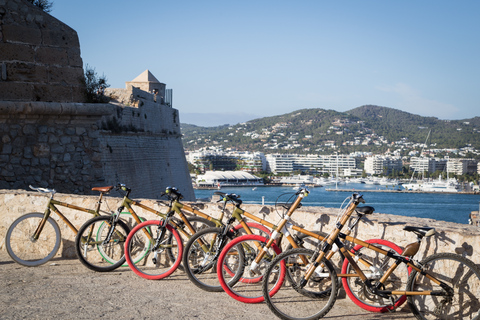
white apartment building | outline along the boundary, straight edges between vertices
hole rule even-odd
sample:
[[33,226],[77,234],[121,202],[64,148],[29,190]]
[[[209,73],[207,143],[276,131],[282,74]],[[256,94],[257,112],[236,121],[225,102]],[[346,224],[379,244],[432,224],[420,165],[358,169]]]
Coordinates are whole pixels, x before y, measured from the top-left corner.
[[328,173],[332,175],[336,175],[338,170],[338,175],[345,176],[345,170],[349,168],[348,172],[356,172],[352,169],[357,169],[356,159],[354,157],[346,155],[308,155],[286,154],[269,154],[265,156],[267,163],[267,171],[278,173],[287,173],[299,170],[299,171],[315,173]]
[[447,163],[449,160],[448,158],[442,159],[438,158],[424,157],[411,157],[410,162],[410,168],[416,172],[427,172],[432,173],[436,171],[445,171],[446,169]]
[[472,159],[467,159],[461,158],[463,159],[449,159],[447,163],[447,171],[448,173],[452,173],[458,175],[462,175],[468,173],[472,173],[472,175],[476,171],[478,172],[479,163],[476,160]]
[[400,157],[391,157],[387,156],[375,155],[376,156],[366,157],[364,165],[364,169],[366,173],[371,175],[382,174],[387,175],[391,173],[395,170],[397,172],[402,170],[402,165],[403,165],[402,161]]

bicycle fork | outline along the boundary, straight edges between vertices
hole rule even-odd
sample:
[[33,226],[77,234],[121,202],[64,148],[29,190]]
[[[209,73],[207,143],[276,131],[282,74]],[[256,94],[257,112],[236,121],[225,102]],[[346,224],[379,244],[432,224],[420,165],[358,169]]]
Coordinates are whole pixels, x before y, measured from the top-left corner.
[[156,265],[158,261],[158,259],[159,249],[162,244],[163,243],[168,223],[171,218],[174,214],[175,213],[174,211],[170,211],[167,215],[165,219],[161,220],[158,227],[157,232],[159,232],[158,235],[155,240],[155,244],[152,247],[151,252],[153,252],[153,256],[152,261],[154,265]]

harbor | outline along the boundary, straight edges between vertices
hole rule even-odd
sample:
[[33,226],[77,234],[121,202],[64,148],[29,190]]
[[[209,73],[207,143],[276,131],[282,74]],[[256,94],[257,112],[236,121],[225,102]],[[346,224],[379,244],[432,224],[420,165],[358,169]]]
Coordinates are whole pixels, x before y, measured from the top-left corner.
[[[471,192],[441,193],[412,191],[399,191],[395,189],[387,190],[377,185],[354,183],[336,188],[332,186],[326,187],[309,187],[310,193],[302,202],[304,206],[308,206],[332,208],[339,208],[345,199],[355,193],[363,193],[367,205],[375,207],[375,213],[400,215],[410,217],[428,218],[463,224],[468,224],[471,212],[479,209],[480,194]],[[218,191],[240,195],[244,204],[256,204],[273,205],[280,202],[286,202],[298,187],[286,186],[273,186],[267,185],[255,187],[223,187],[219,190],[195,189],[196,198],[205,201],[210,201],[214,193]]]

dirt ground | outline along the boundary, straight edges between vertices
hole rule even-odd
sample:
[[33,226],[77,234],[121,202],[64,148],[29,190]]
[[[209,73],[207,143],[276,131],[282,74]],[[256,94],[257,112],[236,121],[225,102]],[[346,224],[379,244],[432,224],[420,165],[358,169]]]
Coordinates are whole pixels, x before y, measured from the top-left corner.
[[[264,303],[256,304],[244,304],[233,299],[224,293],[213,293],[204,291],[193,285],[182,271],[178,270],[171,276],[163,280],[151,281],[138,277],[127,266],[108,273],[97,273],[86,268],[76,259],[55,259],[42,266],[30,268],[19,265],[13,262],[5,251],[0,251],[0,319],[141,319],[206,319],[210,320],[229,319],[242,319],[255,320],[274,319],[275,317]],[[368,312],[356,306],[341,290],[336,304],[324,319],[356,320],[361,319],[414,319],[413,315],[407,311],[400,310],[392,314],[377,314]]]

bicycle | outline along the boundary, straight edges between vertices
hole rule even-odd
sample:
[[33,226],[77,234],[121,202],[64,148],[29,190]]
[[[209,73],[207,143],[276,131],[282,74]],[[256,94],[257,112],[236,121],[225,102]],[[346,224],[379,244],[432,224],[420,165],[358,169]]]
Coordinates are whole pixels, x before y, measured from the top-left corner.
[[[179,214],[187,227],[190,222],[184,220],[185,216],[180,209],[184,209],[212,222],[204,227],[222,227],[224,211],[222,210],[220,217],[216,219],[208,215],[179,202],[182,196],[176,188],[167,188],[167,192],[172,199],[169,211],[163,219],[159,221],[152,220],[143,222],[135,227],[128,236],[125,245],[125,258],[130,268],[138,275],[144,278],[154,280],[162,279],[173,273],[180,264],[183,252],[183,244],[177,231],[179,228],[178,224],[174,223],[174,215]],[[268,229],[241,221],[239,226],[247,231],[245,232],[252,232],[252,228],[268,233]],[[135,253],[142,251],[143,259],[137,262],[132,259]],[[184,233],[189,239],[195,234],[198,228],[189,227],[191,234]],[[152,230],[156,230],[155,237]]]
[[[256,216],[241,209],[242,200],[235,194],[228,194],[221,192],[213,193],[221,197],[217,202],[223,202],[222,213],[225,212],[227,203],[233,204],[233,210],[224,226],[204,229],[193,235],[185,245],[182,260],[185,271],[189,279],[198,287],[204,290],[214,292],[218,292],[223,290],[218,281],[216,269],[216,263],[221,251],[228,241],[240,235],[247,234],[257,234],[266,236],[270,236],[270,231],[267,227],[274,228],[274,225]],[[257,222],[257,223],[250,222],[246,223],[243,217],[244,216]],[[239,222],[237,226],[232,226],[235,221]],[[235,263],[243,263],[241,260]]]
[[[331,309],[336,301],[338,286],[336,279],[341,276],[344,286],[349,278],[355,279],[360,278],[359,282],[373,299],[379,297],[393,302],[397,296],[407,296],[408,304],[416,319],[480,319],[480,268],[470,260],[462,256],[450,253],[438,253],[428,256],[420,262],[414,259],[423,238],[428,238],[435,234],[435,228],[406,226],[405,231],[414,233],[417,237],[417,241],[406,246],[401,254],[390,252],[376,246],[344,235],[341,231],[359,203],[364,203],[362,195],[354,194],[329,236],[315,250],[303,249],[292,249],[277,256],[267,268],[262,285],[263,294],[269,308],[277,316],[282,319],[319,319],[326,315]],[[385,258],[384,270],[374,270],[362,269],[348,253],[340,238],[348,240],[374,251]],[[386,289],[387,282],[400,265],[404,266],[404,273],[408,267],[412,270],[408,277],[405,289],[395,287]],[[345,258],[343,271],[347,273],[337,274],[330,262],[324,258],[334,244]],[[315,285],[320,296],[303,295],[301,289],[311,284]]]
[[[129,198],[131,189],[122,184],[118,184],[114,189],[124,192],[123,200],[115,213],[109,216],[94,217],[83,224],[79,230],[75,240],[75,249],[80,262],[88,268],[98,272],[105,272],[114,270],[121,266],[127,266],[126,261],[124,248],[127,236],[130,232],[130,228],[120,219],[120,213],[126,209],[133,219],[137,226],[146,220],[140,217],[132,207],[135,206],[155,214],[163,219],[167,218],[167,214],[149,207],[135,200]],[[170,225],[186,237],[189,238],[198,230],[205,227],[210,227],[221,224],[221,219],[216,219],[200,212],[193,208],[180,203],[179,200],[183,197],[175,187],[167,187],[165,192],[161,196],[166,196],[170,203],[167,205],[160,201],[158,203],[168,207],[167,212],[174,211],[180,216],[180,219],[172,217],[169,221]],[[132,253],[131,259],[136,263],[142,260],[148,250],[148,247]],[[202,217],[193,216],[188,218],[179,208],[187,210],[201,216]]]
[[[317,232],[312,232],[294,225],[289,221],[295,209],[299,207],[303,198],[309,194],[308,188],[304,188],[295,193],[295,200],[291,206],[283,206],[289,209],[287,213],[283,215],[281,220],[274,230],[270,239],[248,235],[237,238],[225,246],[218,259],[217,274],[221,286],[232,298],[245,303],[258,303],[264,300],[261,284],[263,272],[276,255],[281,254],[280,244],[283,236],[288,239],[289,244],[286,249],[297,248],[315,248],[318,242],[326,238],[328,234]],[[221,268],[222,264],[229,261],[240,250],[245,252],[241,253],[247,261],[234,272],[228,268]],[[356,255],[361,263],[369,267],[376,266],[380,264],[376,257],[366,257],[361,247],[355,247],[351,254]],[[346,235],[349,235],[364,216],[373,213],[374,207],[363,206],[356,209],[358,217],[348,228]],[[382,239],[371,239],[366,242],[376,244],[400,254],[403,250],[393,243]],[[388,307],[384,304],[378,303],[371,311],[382,312]],[[357,304],[362,307],[361,297],[351,295],[350,298]],[[394,304],[398,306],[405,302],[406,297],[400,297]],[[336,250],[332,250],[326,258],[331,262]],[[317,294],[311,290],[303,289],[305,293],[312,295]],[[294,236],[290,235],[289,228],[299,232]],[[272,247],[273,252],[268,250]]]
[[99,217],[101,212],[108,213],[100,210],[103,196],[110,191],[113,187],[95,187],[91,190],[100,192],[96,207],[94,210],[59,201],[54,199],[56,189],[29,187],[40,193],[50,193],[50,197],[43,214],[38,212],[28,213],[17,218],[10,226],[6,233],[5,242],[8,254],[16,262],[22,265],[31,267],[38,266],[47,262],[53,258],[57,253],[60,247],[61,241],[61,233],[57,222],[50,216],[52,212],[56,213],[65,224],[77,235],[78,232],[76,228],[60,211],[56,206],[60,206],[88,213]]

